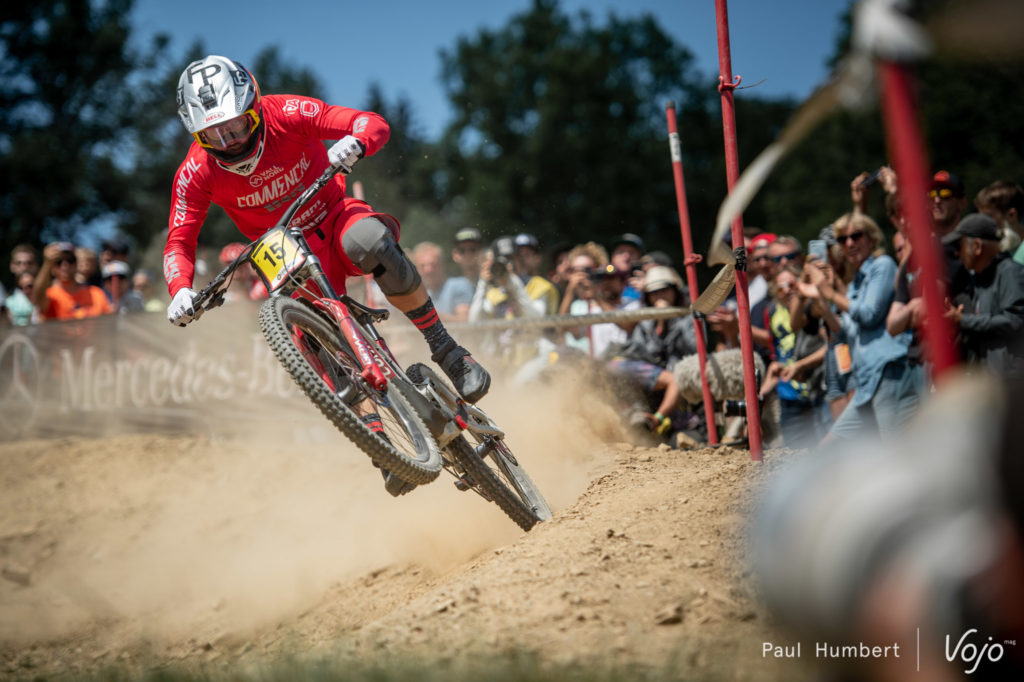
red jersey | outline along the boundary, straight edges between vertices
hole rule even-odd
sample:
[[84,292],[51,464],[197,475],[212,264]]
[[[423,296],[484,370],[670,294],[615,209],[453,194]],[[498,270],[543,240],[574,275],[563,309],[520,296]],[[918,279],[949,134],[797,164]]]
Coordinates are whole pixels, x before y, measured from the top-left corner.
[[[265,95],[261,100],[265,139],[263,153],[254,171],[246,177],[226,170],[195,141],[175,174],[167,241],[164,251],[164,274],[172,298],[181,288],[192,286],[198,235],[211,202],[223,208],[243,234],[253,240],[275,225],[287,208],[329,165],[324,140],[337,140],[351,134],[362,142],[369,157],[387,142],[390,130],[385,120],[375,113],[327,104],[317,99],[287,95]],[[308,227],[319,225],[331,209],[345,199],[345,177],[339,173],[295,218],[293,224]]]

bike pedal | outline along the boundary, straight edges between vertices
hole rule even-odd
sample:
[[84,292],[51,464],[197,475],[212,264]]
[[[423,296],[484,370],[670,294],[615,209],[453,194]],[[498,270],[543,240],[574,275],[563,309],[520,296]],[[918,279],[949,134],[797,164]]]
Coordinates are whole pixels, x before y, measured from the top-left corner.
[[465,477],[455,479],[454,484],[457,489],[463,492],[470,490],[472,487],[472,483],[468,481]]

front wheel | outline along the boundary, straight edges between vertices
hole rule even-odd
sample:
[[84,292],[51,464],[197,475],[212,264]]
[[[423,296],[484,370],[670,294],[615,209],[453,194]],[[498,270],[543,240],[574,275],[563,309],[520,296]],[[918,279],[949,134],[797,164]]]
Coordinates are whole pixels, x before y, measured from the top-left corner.
[[[423,484],[434,481],[443,465],[437,443],[403,392],[416,390],[399,380],[389,382],[385,392],[376,391],[363,380],[360,367],[349,345],[338,328],[322,316],[307,301],[273,296],[262,304],[259,314],[259,322],[264,335],[274,354],[306,395],[334,425],[361,449],[378,465],[411,483]],[[386,440],[364,425],[361,415],[371,411],[379,414]]]
[[[477,407],[470,405],[466,429],[445,447],[459,471],[460,480],[488,500],[493,502],[510,518],[524,530],[529,530],[539,522],[549,520],[552,516],[550,508],[539,490],[508,447],[503,436],[489,435],[484,431],[498,431],[493,422]],[[456,408],[456,394],[452,387],[428,366],[417,363],[407,368],[407,374],[413,382],[420,385],[429,383],[452,410]]]

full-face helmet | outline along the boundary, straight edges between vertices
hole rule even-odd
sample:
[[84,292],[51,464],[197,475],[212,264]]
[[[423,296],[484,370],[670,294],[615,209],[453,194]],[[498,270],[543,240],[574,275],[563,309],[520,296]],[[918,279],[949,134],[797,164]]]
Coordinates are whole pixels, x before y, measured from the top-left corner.
[[243,175],[250,175],[258,164],[264,146],[265,126],[262,117],[261,98],[258,84],[250,72],[239,63],[221,56],[210,55],[189,65],[180,76],[177,89],[178,114],[184,126],[197,142],[227,170]]

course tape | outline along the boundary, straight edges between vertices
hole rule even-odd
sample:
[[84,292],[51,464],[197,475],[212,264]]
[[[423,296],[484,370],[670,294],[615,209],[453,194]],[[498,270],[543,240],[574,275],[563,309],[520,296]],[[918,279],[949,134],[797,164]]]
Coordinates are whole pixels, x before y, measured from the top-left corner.
[[629,323],[649,319],[661,320],[681,317],[690,313],[690,308],[684,307],[656,308],[649,307],[640,309],[612,311],[581,315],[556,315],[530,318],[492,319],[461,323],[445,323],[448,330],[456,331],[507,330],[526,330],[579,327],[603,323]]

